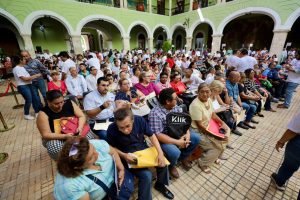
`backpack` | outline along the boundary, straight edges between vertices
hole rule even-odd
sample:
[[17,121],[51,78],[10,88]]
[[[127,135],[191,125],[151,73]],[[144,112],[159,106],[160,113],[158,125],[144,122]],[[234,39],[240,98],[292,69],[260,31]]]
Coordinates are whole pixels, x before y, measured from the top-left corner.
[[184,135],[185,135],[188,129],[190,128],[192,120],[190,116],[188,114],[184,113],[175,112],[171,112],[166,115],[167,132],[166,134],[175,139],[179,139]]

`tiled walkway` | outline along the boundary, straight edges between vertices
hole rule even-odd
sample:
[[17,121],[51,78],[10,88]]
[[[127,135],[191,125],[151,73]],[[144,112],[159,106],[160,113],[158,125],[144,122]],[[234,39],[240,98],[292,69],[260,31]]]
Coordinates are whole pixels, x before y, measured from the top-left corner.
[[[300,188],[300,173],[298,172],[291,178],[285,192],[276,191],[273,185],[270,185],[270,174],[278,169],[279,164],[282,160],[283,152],[278,153],[274,148],[277,139],[282,135],[289,120],[299,110],[300,94],[299,91],[294,98],[292,106],[289,110],[279,110],[276,113],[264,112],[266,118],[259,118],[260,122],[256,130],[243,131],[244,135],[240,137],[232,135],[232,143],[235,148],[234,150],[226,150],[225,156],[229,156],[229,160],[225,161],[219,166],[214,166],[211,175],[204,174],[196,165],[189,171],[185,172],[181,167],[179,170],[181,176],[177,181],[172,181],[169,187],[174,193],[177,200],[193,199],[197,200],[204,199],[259,199],[296,199]],[[51,161],[45,150],[41,144],[41,138],[35,125],[35,121],[29,121],[23,120],[23,109],[13,110],[12,108],[15,104],[13,96],[7,96],[5,97],[0,97],[0,109],[8,124],[14,124],[17,126],[10,131],[0,133],[0,152],[7,152],[9,156],[8,160],[4,163],[0,165],[0,199],[27,199],[31,200],[38,199],[53,199],[52,194],[55,169],[55,163]],[[164,199],[164,198],[153,189],[154,199]],[[5,90],[5,86],[0,86],[0,93]],[[22,96],[18,95],[18,99],[23,102]]]

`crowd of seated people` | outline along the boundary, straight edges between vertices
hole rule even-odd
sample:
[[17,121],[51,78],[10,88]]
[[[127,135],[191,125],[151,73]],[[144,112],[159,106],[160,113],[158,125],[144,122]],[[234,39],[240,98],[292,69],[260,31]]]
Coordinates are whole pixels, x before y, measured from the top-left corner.
[[[172,178],[180,179],[180,175],[177,169],[179,162],[187,171],[193,166],[189,157],[198,146],[202,149],[202,154],[197,160],[197,164],[204,173],[213,173],[211,166],[227,159],[224,155],[226,148],[235,148],[230,145],[231,133],[240,136],[247,137],[246,129],[255,129],[259,122],[258,117],[263,118],[266,111],[275,112],[274,103],[285,101],[278,108],[289,108],[292,98],[292,93],[300,83],[300,52],[289,56],[281,63],[265,51],[250,51],[243,49],[233,51],[234,54],[219,56],[206,53],[201,55],[197,50],[168,52],[158,51],[152,54],[147,51],[136,51],[120,52],[113,50],[102,52],[88,52],[73,59],[66,52],[62,52],[52,61],[55,66],[48,69],[41,68],[41,72],[34,76],[24,73],[15,73],[15,77],[25,81],[28,85],[32,79],[37,78],[43,74],[48,76],[48,91],[44,108],[36,108],[35,112],[40,111],[37,118],[37,125],[43,139],[43,143],[52,159],[56,160],[58,165],[58,174],[55,181],[54,196],[58,199],[64,199],[65,195],[72,195],[76,198],[88,198],[93,199],[96,195],[113,197],[110,191],[117,190],[111,178],[115,176],[112,172],[112,157],[115,161],[119,172],[119,185],[122,191],[124,183],[133,176],[138,179],[138,199],[152,199],[152,173],[148,168],[132,169],[128,168],[128,164],[134,163],[133,152],[145,149],[153,145],[158,153],[158,163],[156,167],[157,177],[154,188],[169,199],[173,199],[174,195],[167,187],[169,180],[169,172]],[[91,128],[83,138],[70,134],[60,134],[55,132],[54,120],[73,116],[79,119],[77,134],[83,132],[86,124]],[[170,133],[167,115],[178,113],[184,113],[192,119],[189,128],[176,137]],[[148,99],[156,98],[155,105],[151,104],[151,111],[141,116],[134,115],[132,111],[140,102],[147,104]],[[215,121],[220,127],[220,133],[224,137],[217,137],[207,129],[211,121]],[[98,184],[91,186],[92,182],[86,175],[91,174],[99,179],[108,186],[109,191]],[[109,123],[108,127],[95,128],[98,123]],[[26,65],[26,59],[17,63],[19,67]],[[82,103],[75,104],[74,97]],[[99,170],[103,170],[104,176],[99,175]],[[170,163],[167,167],[164,155]],[[129,199],[128,194],[119,193],[125,195],[124,199]],[[145,137],[151,142],[146,143]],[[82,182],[79,188],[75,186]],[[73,98],[64,98],[68,95]],[[29,94],[34,95],[34,90]]]

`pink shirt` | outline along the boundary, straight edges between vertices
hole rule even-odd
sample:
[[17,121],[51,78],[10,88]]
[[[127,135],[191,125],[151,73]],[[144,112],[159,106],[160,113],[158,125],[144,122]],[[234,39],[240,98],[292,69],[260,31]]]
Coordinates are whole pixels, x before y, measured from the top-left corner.
[[155,85],[161,90],[162,90],[166,88],[170,88],[171,86],[169,82],[167,82],[164,84],[160,82],[159,82]]
[[59,90],[64,94],[66,94],[67,89],[66,85],[64,81],[59,81],[61,82],[61,86],[59,87],[52,81],[48,83],[48,91],[53,90]]
[[134,87],[140,91],[146,96],[153,92],[155,92],[157,96],[160,92],[160,89],[152,82],[150,82],[148,86],[144,87],[146,86],[144,86],[140,83],[135,84]]

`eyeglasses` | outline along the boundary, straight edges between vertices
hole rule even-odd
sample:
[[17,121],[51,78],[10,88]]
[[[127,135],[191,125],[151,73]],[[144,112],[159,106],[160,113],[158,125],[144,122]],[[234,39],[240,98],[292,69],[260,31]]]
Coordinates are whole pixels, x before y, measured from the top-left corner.
[[78,152],[78,148],[74,145],[79,145],[79,141],[75,141],[75,143],[74,141],[70,149],[69,153],[69,157],[76,155]]

